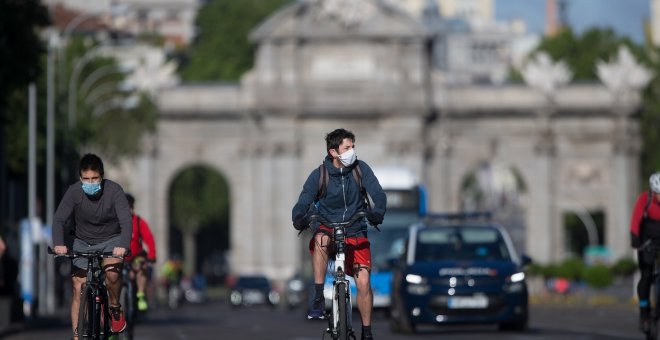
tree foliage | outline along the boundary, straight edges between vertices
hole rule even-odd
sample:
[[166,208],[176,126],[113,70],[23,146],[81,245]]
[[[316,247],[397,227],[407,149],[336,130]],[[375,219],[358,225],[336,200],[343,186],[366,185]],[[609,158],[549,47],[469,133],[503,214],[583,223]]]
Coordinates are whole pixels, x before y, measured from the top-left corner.
[[252,67],[253,63],[254,46],[248,41],[248,33],[270,14],[292,0],[210,0],[200,9],[197,19],[197,25],[200,31],[196,41],[192,45],[186,56],[180,71],[182,78],[186,81],[237,81],[241,75]]
[[40,72],[40,59],[45,51],[43,44],[39,36],[39,28],[44,27],[50,23],[48,9],[37,0],[2,0],[0,4],[0,108],[5,102],[6,96],[11,96],[13,91],[24,87],[38,76]]
[[176,177],[172,183],[169,196],[171,207],[170,211],[172,222],[176,228],[180,230],[184,238],[184,247],[186,270],[190,274],[195,268],[196,249],[190,249],[196,246],[194,238],[201,228],[217,224],[221,221],[227,220],[229,204],[229,197],[228,184],[222,176],[208,167],[200,166],[194,166],[183,171]]
[[543,39],[535,51],[545,51],[555,60],[564,60],[572,71],[574,75],[573,78],[576,81],[592,81],[598,79],[596,72],[596,63],[600,60],[609,60],[618,53],[619,46],[624,45],[629,47],[634,53],[639,54],[639,47],[633,43],[630,39],[617,36],[612,29],[607,29],[593,28],[584,32],[582,35],[576,35],[569,27],[558,32],[558,34],[552,37],[547,37]]
[[172,183],[170,195],[171,199],[171,211],[174,224],[184,233],[196,233],[200,227],[206,226],[209,223],[226,218],[228,209],[228,186],[223,177],[213,170],[204,166],[194,166],[183,171],[176,177]]
[[[41,63],[45,50],[39,35],[39,28],[46,26],[50,22],[47,8],[36,0],[8,0],[0,2],[0,130],[0,159],[4,164],[0,166],[8,165],[10,172],[23,168],[27,162],[27,143],[28,137],[27,114],[27,87],[30,82],[39,80],[42,68]],[[44,139],[38,141],[43,147]],[[17,144],[17,139],[23,142]]]

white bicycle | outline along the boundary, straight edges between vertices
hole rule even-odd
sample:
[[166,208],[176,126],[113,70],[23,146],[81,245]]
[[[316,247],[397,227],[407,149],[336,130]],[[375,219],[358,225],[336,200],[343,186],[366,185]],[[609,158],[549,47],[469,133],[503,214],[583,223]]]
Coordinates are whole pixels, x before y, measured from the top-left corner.
[[328,320],[329,324],[326,332],[330,335],[332,339],[346,340],[355,338],[351,323],[352,317],[352,313],[350,289],[350,283],[347,278],[345,272],[346,228],[367,215],[362,211],[356,213],[346,221],[340,222],[331,222],[321,215],[315,214],[308,217],[310,222],[319,222],[323,225],[332,229],[333,240],[335,247],[335,258],[333,274],[334,279],[333,283],[332,306],[331,316]]

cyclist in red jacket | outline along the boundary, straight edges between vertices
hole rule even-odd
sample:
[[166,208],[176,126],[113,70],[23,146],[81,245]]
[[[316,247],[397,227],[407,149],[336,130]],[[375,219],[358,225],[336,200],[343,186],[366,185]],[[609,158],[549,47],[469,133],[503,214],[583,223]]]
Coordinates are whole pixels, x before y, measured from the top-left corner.
[[[133,231],[130,246],[130,252],[131,256],[126,258],[126,262],[131,263],[131,278],[135,277],[137,288],[137,304],[139,312],[148,310],[148,303],[145,294],[146,287],[149,279],[149,270],[147,262],[153,264],[156,260],[156,249],[153,235],[146,221],[134,212],[135,199],[132,195],[127,193],[126,197],[129,204],[132,216],[133,226]],[[147,249],[145,250],[145,244]]]
[[632,247],[638,250],[638,263],[641,275],[640,279],[637,286],[640,314],[640,330],[647,332],[650,326],[650,306],[649,301],[651,278],[653,271],[655,256],[656,254],[640,248],[646,240],[651,239],[660,241],[660,172],[656,172],[649,177],[649,190],[641,193],[637,198],[632,215],[630,227]]

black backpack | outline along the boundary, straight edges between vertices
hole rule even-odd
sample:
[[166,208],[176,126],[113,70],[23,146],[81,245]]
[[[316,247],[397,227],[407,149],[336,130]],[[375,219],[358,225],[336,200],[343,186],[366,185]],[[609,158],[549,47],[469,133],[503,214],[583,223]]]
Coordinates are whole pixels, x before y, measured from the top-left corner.
[[[319,177],[319,182],[318,186],[319,188],[317,194],[316,201],[326,196],[327,185],[329,181],[329,174],[323,163],[319,167],[320,176]],[[352,172],[354,178],[356,182],[359,186],[361,195],[367,205],[368,209],[371,210],[371,204],[366,191],[361,180],[362,174],[359,162],[359,160],[357,160]]]

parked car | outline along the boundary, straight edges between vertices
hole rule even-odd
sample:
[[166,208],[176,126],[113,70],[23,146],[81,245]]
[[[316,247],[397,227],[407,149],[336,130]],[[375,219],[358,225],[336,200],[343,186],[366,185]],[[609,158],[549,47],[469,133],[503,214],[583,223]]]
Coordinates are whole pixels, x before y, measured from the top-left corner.
[[393,278],[391,317],[391,326],[394,331],[414,333],[418,324],[446,324],[497,323],[501,329],[524,330],[528,323],[528,291],[523,267],[531,262],[530,258],[517,253],[507,232],[503,227],[489,220],[489,215],[471,214],[447,214],[428,216],[410,228],[407,242],[400,260],[396,263]]
[[235,307],[243,306],[262,305],[276,306],[279,302],[280,296],[278,292],[274,290],[270,282],[265,276],[259,275],[252,276],[239,276],[231,288],[230,295],[230,304]]
[[309,300],[308,288],[312,284],[306,281],[299,272],[287,280],[285,287],[284,292],[287,308],[294,309],[301,307],[307,307]]

